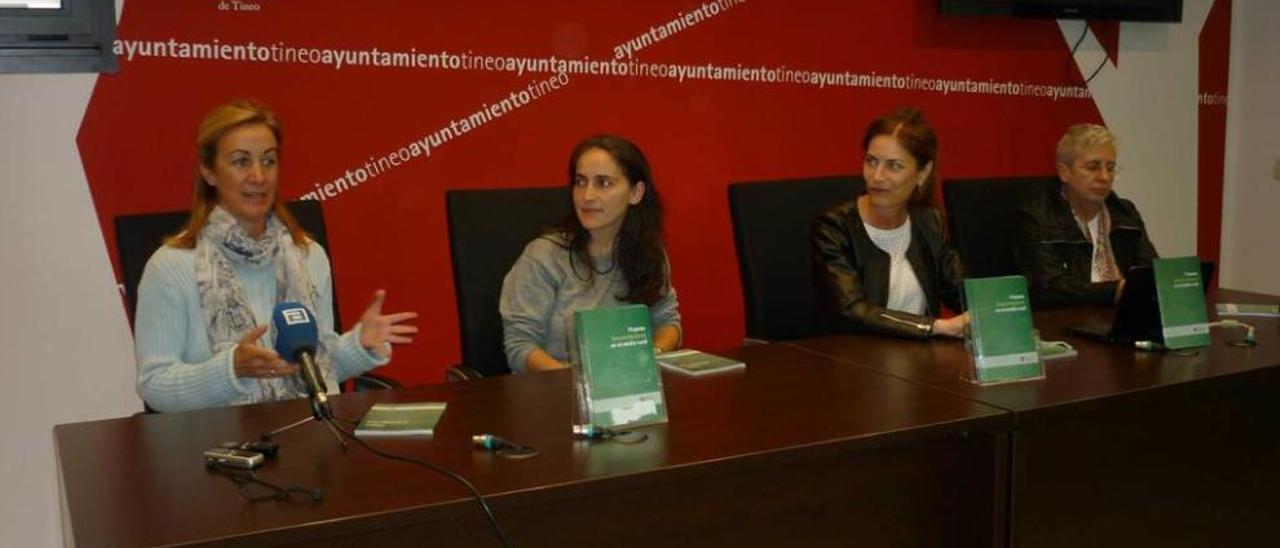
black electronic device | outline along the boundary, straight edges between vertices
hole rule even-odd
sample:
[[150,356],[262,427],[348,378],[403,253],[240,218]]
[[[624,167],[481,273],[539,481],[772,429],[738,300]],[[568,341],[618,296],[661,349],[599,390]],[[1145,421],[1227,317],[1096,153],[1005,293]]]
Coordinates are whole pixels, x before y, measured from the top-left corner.
[[939,0],[939,12],[944,15],[977,15],[1065,19],[1129,21],[1138,22],[1163,22],[1176,23],[1182,21],[1183,0]]
[[54,1],[10,0],[0,2],[0,73],[93,72],[116,72],[118,68],[117,56],[113,50],[116,34],[115,3],[98,0],[60,0]]
[[204,451],[206,465],[214,466],[214,465],[245,469],[253,469],[261,466],[264,460],[263,454],[257,452],[238,449],[220,447]]
[[279,448],[278,443],[268,440],[261,441],[239,442],[224,442],[219,446],[226,449],[236,449],[254,452],[262,454],[266,458],[273,458],[277,456]]
[[[1125,276],[1125,284],[1110,325],[1087,325],[1068,327],[1067,333],[1100,342],[1125,344],[1146,343],[1163,343],[1162,323],[1160,315],[1158,297],[1153,267],[1149,265],[1132,267]],[[1207,293],[1215,263],[1210,261],[1201,261],[1202,286]]]

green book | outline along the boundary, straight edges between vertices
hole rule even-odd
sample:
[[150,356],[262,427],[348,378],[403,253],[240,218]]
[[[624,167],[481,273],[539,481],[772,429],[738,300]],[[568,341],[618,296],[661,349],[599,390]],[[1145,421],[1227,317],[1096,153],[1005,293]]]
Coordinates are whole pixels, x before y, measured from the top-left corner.
[[1280,317],[1280,305],[1276,304],[1234,303],[1218,303],[1216,306],[1217,313],[1221,316],[1248,316],[1271,317]]
[[667,417],[661,377],[655,361],[650,312],[646,306],[638,305],[578,311],[574,313],[574,329],[581,380],[581,396],[584,410],[593,426],[614,427],[666,422]]
[[697,376],[744,369],[745,365],[743,362],[691,349],[683,349],[664,353],[657,356],[657,360],[660,366],[667,370],[686,375]]
[[1032,318],[1025,278],[1021,276],[966,279],[963,285],[970,323],[967,343],[974,361],[975,379],[982,384],[998,383],[1039,378],[1045,376],[1033,330]]
[[418,402],[401,404],[385,403],[375,404],[365,415],[355,429],[355,434],[361,436],[393,436],[432,435],[435,426],[445,411],[447,403],[443,402]]
[[1200,261],[1196,256],[1186,257],[1154,259],[1153,265],[1164,343],[1167,348],[1177,349],[1210,345],[1209,328]]

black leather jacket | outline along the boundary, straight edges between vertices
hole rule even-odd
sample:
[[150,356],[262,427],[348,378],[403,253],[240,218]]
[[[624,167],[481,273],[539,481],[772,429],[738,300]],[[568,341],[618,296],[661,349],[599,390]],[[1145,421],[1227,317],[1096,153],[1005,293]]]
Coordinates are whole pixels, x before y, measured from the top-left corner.
[[827,211],[814,220],[811,235],[816,324],[824,332],[864,331],[905,337],[924,338],[930,335],[932,322],[940,313],[940,300],[953,310],[961,311],[961,285],[964,274],[959,256],[945,239],[940,211],[930,206],[909,206],[909,215],[912,225],[911,239],[906,256],[925,294],[928,315],[924,316],[886,309],[889,290],[890,256],[872,243],[854,201],[848,201]]
[[[1033,307],[1048,308],[1082,304],[1113,304],[1117,282],[1091,283],[1093,246],[1078,225],[1059,185],[1047,185],[1045,192],[1034,196],[1018,210],[1015,224],[1014,257],[1019,270],[1027,277]],[[1117,266],[1123,274],[1131,267],[1150,264],[1158,255],[1147,235],[1143,221],[1132,202],[1119,198],[1113,191],[1104,202],[1111,219],[1110,243]]]

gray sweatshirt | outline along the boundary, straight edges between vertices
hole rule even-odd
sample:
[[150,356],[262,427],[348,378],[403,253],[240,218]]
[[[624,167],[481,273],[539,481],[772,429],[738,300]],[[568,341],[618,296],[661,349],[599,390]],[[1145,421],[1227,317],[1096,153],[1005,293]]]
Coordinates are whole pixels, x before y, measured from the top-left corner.
[[[529,243],[504,279],[499,307],[503,322],[505,352],[512,372],[523,373],[528,355],[539,347],[558,360],[568,362],[568,336],[572,331],[572,312],[580,310],[627,305],[617,297],[626,293],[626,282],[620,269],[613,268],[612,258],[596,260],[596,274],[591,282],[584,281],[587,267],[579,262],[575,273],[570,262],[570,252],[563,244],[563,236],[553,234],[540,236]],[[670,269],[668,265],[668,284],[666,293],[649,308],[654,331],[665,325],[681,325],[676,292],[670,285]]]

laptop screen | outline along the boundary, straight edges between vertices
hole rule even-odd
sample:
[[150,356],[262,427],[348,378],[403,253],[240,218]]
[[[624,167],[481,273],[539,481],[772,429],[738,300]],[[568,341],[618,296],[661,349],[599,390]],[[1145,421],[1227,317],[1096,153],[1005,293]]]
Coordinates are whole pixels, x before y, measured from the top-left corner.
[[[1128,272],[1125,279],[1125,285],[1112,322],[1110,338],[1122,342],[1145,340],[1163,342],[1160,313],[1153,266],[1133,266]],[[1202,286],[1207,294],[1214,269],[1214,263],[1210,261],[1201,261]]]

